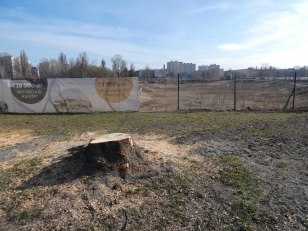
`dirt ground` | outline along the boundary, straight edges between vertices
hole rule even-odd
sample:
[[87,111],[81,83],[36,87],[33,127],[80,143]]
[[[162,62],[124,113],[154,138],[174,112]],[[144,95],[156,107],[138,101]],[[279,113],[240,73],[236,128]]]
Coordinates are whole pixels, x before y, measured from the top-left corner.
[[[234,107],[234,80],[180,80],[180,95],[179,106],[181,110],[199,109],[222,110],[232,110]],[[282,110],[286,104],[294,86],[294,82],[290,80],[246,80],[238,79],[236,84],[237,110],[243,110],[249,107],[254,110],[270,110],[277,109]],[[166,80],[164,81],[140,82],[141,93],[139,97],[140,105],[140,111],[144,112],[161,111],[168,111],[177,110],[178,100],[178,85],[177,80]],[[308,107],[307,101],[308,99],[308,81],[298,81],[295,102],[295,108],[301,108]],[[288,106],[292,107],[293,96]]]
[[132,180],[128,182],[119,177],[100,172],[93,174],[87,174],[81,171],[83,165],[82,148],[97,133],[87,132],[64,141],[53,141],[49,136],[35,137],[29,136],[27,130],[23,131],[1,134],[0,165],[1,174],[0,189],[0,230],[167,230],[308,230],[308,224],[308,116],[301,116],[286,120],[265,120],[252,122],[235,128],[213,129],[201,128],[190,132],[178,130],[174,135],[133,135],[134,142],[141,147],[147,156],[148,165],[140,171],[147,172],[169,166],[177,171],[170,173],[163,173],[152,178]]

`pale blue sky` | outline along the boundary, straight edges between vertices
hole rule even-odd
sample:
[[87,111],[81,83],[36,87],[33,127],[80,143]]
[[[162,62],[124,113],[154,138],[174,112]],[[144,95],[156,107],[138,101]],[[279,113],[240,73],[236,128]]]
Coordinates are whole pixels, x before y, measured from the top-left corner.
[[25,50],[32,64],[38,64],[42,58],[56,59],[61,51],[65,53],[68,59],[72,57],[76,58],[81,52],[86,51],[91,61],[97,59],[98,64],[103,57],[111,68],[110,58],[116,54],[120,54],[129,64],[133,62],[138,70],[148,64],[151,68],[160,68],[170,60],[196,63],[197,65],[220,64],[223,69],[239,69],[251,66],[259,66],[264,63],[281,68],[308,65],[308,1],[292,0],[254,0],[219,1],[197,0],[184,1],[178,0],[99,0],[95,1],[85,0],[55,0],[51,1],[39,0],[0,0],[0,52],[5,52],[18,57],[21,50]]

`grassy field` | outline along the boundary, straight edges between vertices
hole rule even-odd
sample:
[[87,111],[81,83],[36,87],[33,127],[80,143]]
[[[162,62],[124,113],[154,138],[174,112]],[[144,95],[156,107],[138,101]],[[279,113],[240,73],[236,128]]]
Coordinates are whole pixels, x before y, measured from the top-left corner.
[[[307,186],[307,145],[308,139],[307,130],[308,112],[292,112],[288,113],[276,112],[180,112],[143,112],[83,114],[31,115],[0,115],[0,124],[1,142],[0,157],[5,155],[0,163],[0,230],[32,229],[37,230],[137,230],[304,230],[308,227]],[[78,167],[81,159],[77,151],[72,151],[71,144],[82,144],[81,137],[88,133],[95,135],[118,132],[134,134],[136,141],[146,152],[153,166],[171,165],[179,171],[172,173],[165,173],[149,179],[136,180],[126,183],[122,178],[114,178],[111,186],[100,186],[102,191],[99,196],[94,197],[88,189],[101,180],[99,175],[92,176],[70,177]],[[30,142],[34,137],[38,146],[26,146],[25,154],[18,160],[15,148],[22,152],[20,143]],[[298,184],[293,186],[295,177]]]
[[7,115],[9,114],[0,115],[1,124],[0,125],[1,133],[5,134],[11,131],[21,131],[25,130],[33,136],[51,136],[56,139],[68,138],[88,131],[100,134],[104,133],[123,132],[142,134],[154,134],[170,136],[204,129],[235,129],[240,126],[248,124],[252,122],[263,121],[286,120],[295,117],[299,117],[303,114],[274,112],[270,113],[253,113],[231,112],[190,112],[164,112],[142,113],[138,112],[116,113],[79,114],[29,115]]

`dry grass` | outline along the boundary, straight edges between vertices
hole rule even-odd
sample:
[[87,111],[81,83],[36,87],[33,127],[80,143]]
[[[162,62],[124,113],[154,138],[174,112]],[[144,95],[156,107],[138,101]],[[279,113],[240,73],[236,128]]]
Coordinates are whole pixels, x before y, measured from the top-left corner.
[[[199,109],[224,110],[232,110],[234,107],[234,80],[218,80],[214,81],[190,80],[180,80],[180,110]],[[289,80],[237,80],[237,110],[243,110],[249,107],[254,110],[260,110],[283,109],[293,89],[293,82]],[[140,82],[140,87],[142,87],[142,92],[139,98],[140,102],[140,111],[146,112],[157,111],[172,111],[177,109],[178,91],[177,81],[174,80],[170,81]],[[297,85],[296,100],[296,107],[299,108],[307,107],[308,91],[308,81],[299,81]]]

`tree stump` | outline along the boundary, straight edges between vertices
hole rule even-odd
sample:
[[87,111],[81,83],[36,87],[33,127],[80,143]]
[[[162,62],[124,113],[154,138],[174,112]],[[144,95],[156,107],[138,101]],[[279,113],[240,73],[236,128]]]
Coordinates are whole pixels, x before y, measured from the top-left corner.
[[104,135],[91,140],[85,151],[86,163],[94,163],[98,167],[106,171],[119,170],[124,171],[125,174],[128,174],[131,166],[137,164],[141,161],[145,159],[145,157],[141,149],[136,145],[134,143],[131,135],[122,133],[114,133],[112,134]]

